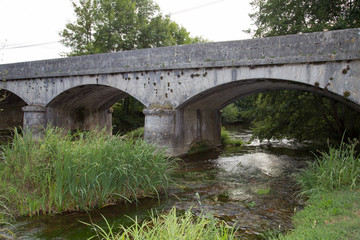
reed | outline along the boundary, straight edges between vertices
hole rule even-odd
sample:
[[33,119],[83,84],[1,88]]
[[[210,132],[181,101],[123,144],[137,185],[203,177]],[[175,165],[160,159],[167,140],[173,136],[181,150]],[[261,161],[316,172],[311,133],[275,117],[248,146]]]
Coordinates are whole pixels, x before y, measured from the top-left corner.
[[144,135],[144,127],[139,127],[141,128],[138,128],[127,133],[126,133],[125,137],[127,138],[134,139],[143,139]]
[[111,240],[140,240],[145,239],[149,240],[168,239],[186,240],[184,239],[199,240],[222,240],[235,239],[236,233],[235,228],[229,226],[222,221],[219,221],[210,215],[206,215],[194,216],[191,211],[191,209],[186,211],[184,215],[179,215],[175,207],[173,207],[169,213],[158,216],[152,214],[151,219],[147,221],[139,222],[136,217],[133,221],[133,225],[129,227],[120,226],[120,231],[115,232],[114,226],[109,224],[109,222],[105,219],[107,229],[95,224],[86,224],[96,231],[96,233],[92,238]]
[[13,239],[16,237],[15,236],[8,226],[12,226],[11,223],[14,219],[8,207],[7,206],[8,199],[5,197],[0,195],[0,239]]
[[298,176],[297,179],[302,188],[302,193],[309,193],[321,191],[330,191],[342,188],[354,189],[359,184],[360,178],[360,156],[356,153],[355,149],[358,143],[356,142],[347,143],[341,142],[339,147],[329,147],[329,152],[321,152],[320,156],[316,156],[316,160],[314,162],[310,162],[308,168],[304,169]]
[[14,140],[3,148],[3,160],[0,172],[1,179],[0,184],[1,188],[0,193],[8,198],[19,215],[28,215],[69,211],[93,208],[115,203],[122,200],[131,201],[144,196],[157,194],[158,190],[167,188],[170,180],[170,176],[176,165],[174,161],[165,156],[164,151],[146,143],[142,140],[122,139],[116,136],[107,136],[104,131],[98,131],[78,134],[75,139],[70,133],[66,134],[59,128],[48,127],[45,131],[43,138],[37,142],[33,140],[30,133],[25,133],[21,136],[15,129]]

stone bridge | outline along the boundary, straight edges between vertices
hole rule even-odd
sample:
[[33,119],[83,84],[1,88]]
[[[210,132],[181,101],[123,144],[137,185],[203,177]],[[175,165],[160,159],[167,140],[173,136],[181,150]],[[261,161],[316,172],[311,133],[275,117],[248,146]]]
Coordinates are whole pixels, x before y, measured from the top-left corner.
[[67,129],[91,129],[97,126],[111,128],[111,105],[130,94],[145,105],[145,138],[162,146],[167,146],[170,153],[179,154],[186,152],[192,144],[204,141],[212,145],[220,145],[220,110],[229,103],[248,95],[275,89],[291,89],[315,92],[344,103],[359,111],[360,107],[360,29],[344,30],[237,41],[208,43],[139,50],[39,61],[0,65],[0,71],[5,79],[0,86],[8,95],[0,107],[4,109],[0,114],[0,130],[23,125],[24,128],[32,128],[36,136],[40,127],[50,123]]

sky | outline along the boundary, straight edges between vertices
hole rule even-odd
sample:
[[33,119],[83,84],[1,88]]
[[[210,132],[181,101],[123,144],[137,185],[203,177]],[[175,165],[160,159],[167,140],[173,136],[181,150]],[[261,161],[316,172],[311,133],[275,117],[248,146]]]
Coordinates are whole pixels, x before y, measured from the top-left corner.
[[[0,7],[1,11],[0,18],[0,64],[57,58],[61,57],[62,53],[71,51],[59,43],[60,39],[59,32],[64,29],[67,22],[71,22],[75,20],[72,4],[70,0],[0,0]],[[251,27],[251,22],[248,14],[253,11],[248,0],[154,0],[160,7],[161,11],[165,14],[170,14],[171,19],[187,29],[191,34],[191,36],[201,36],[211,41],[223,41],[247,39],[251,37],[242,31]]]

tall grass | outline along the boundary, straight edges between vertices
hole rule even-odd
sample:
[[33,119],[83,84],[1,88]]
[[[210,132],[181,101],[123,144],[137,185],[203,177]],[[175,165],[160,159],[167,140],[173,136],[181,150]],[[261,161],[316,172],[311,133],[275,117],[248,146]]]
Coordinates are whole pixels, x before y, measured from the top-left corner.
[[360,156],[356,153],[355,149],[358,143],[359,142],[344,143],[342,141],[339,147],[329,147],[329,152],[321,152],[320,156],[316,157],[316,161],[309,163],[309,167],[301,172],[297,178],[302,188],[303,193],[308,193],[317,192],[321,190],[329,191],[345,187],[351,189],[355,188],[360,183]]
[[141,128],[138,128],[127,133],[126,132],[125,138],[130,139],[142,139],[144,136],[144,127],[139,127]]
[[116,201],[133,199],[155,193],[161,188],[165,189],[169,183],[169,177],[175,165],[173,161],[166,157],[164,151],[158,149],[154,146],[147,144],[141,140],[121,140],[117,137],[107,135],[103,132],[93,132],[78,134],[75,141],[70,134],[65,134],[61,129],[49,127],[45,131],[43,138],[37,142],[32,139],[31,133],[19,134],[15,131],[14,140],[3,149],[4,160],[0,167],[0,193],[7,197],[19,215],[59,212],[93,208],[115,203]]
[[96,235],[89,239],[95,238],[109,240],[141,240],[145,239],[149,240],[168,239],[186,240],[184,239],[199,240],[226,240],[235,238],[235,228],[230,227],[223,222],[218,221],[209,215],[193,216],[190,210],[186,211],[184,215],[178,215],[175,207],[170,212],[157,217],[152,215],[151,220],[140,223],[135,217],[133,225],[129,227],[120,226],[120,230],[116,233],[113,227],[105,219],[108,229],[104,229],[98,225],[92,224],[87,224],[95,230]]
[[0,239],[12,239],[15,237],[11,230],[7,227],[11,226],[11,223],[10,223],[13,219],[13,217],[7,205],[8,200],[5,197],[0,195]]

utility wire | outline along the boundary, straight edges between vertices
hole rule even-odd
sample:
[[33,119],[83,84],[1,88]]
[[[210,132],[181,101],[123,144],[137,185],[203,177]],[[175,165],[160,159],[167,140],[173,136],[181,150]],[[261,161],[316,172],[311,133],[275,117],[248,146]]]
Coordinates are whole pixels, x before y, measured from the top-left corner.
[[223,0],[215,0],[217,1],[213,1],[205,4],[199,5],[194,7],[181,10],[176,12],[170,13],[169,12],[170,17],[172,15],[174,15],[190,11],[201,8],[215,4],[221,2],[225,1]]
[[36,44],[22,45],[5,47],[2,49],[12,49],[25,48],[39,46],[48,45],[58,43],[60,43],[60,41],[53,41],[55,42],[40,43]]
[[[214,1],[200,5],[193,7],[181,10],[176,12],[170,13],[169,12],[170,17],[172,15],[182,14],[181,13],[187,12],[205,7],[221,2],[225,1],[223,0],[217,0],[215,1]],[[60,41],[53,41],[55,42],[50,42],[34,44],[23,45],[7,46],[3,47],[2,49],[6,50],[7,49],[16,49],[33,47],[47,45],[58,43],[60,43]]]

